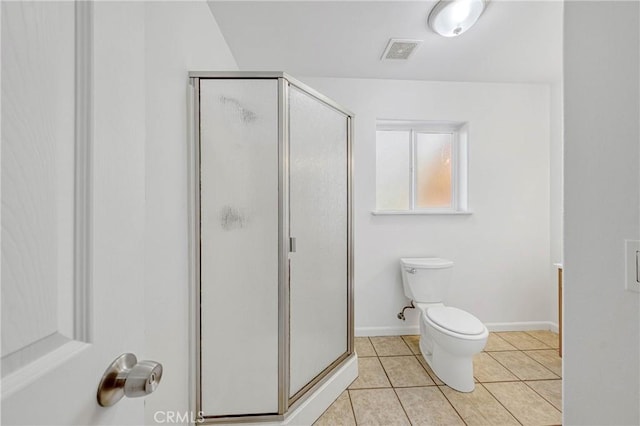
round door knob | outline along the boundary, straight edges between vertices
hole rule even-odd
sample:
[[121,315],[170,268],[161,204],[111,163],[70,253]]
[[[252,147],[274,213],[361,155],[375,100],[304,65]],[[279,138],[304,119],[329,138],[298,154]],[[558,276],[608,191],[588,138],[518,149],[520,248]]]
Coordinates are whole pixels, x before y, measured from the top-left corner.
[[126,353],[121,355],[112,362],[103,375],[98,388],[97,398],[100,406],[107,407],[113,405],[125,396],[131,398],[145,396],[155,391],[162,377],[162,365],[158,362],[146,360],[138,362],[136,356],[130,353]]
[[162,365],[156,362],[144,360],[137,363],[127,374],[124,385],[124,395],[127,397],[140,397],[154,392],[158,385],[162,375]]

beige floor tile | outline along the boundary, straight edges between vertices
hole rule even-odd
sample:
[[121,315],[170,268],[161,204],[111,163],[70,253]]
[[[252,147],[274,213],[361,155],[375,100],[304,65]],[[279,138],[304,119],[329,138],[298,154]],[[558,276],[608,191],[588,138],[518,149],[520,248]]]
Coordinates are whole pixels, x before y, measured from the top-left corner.
[[556,350],[545,350],[525,351],[526,354],[546,367],[559,376],[562,377],[562,360],[559,356]]
[[483,351],[495,351],[512,350],[516,350],[516,348],[505,340],[495,333],[490,333],[488,339],[487,343]]
[[516,351],[505,351],[503,352],[492,352],[490,356],[497,360],[501,364],[514,374],[521,380],[532,380],[555,379],[559,378],[559,377],[536,361],[529,357],[524,352]]
[[435,384],[418,361],[415,356],[400,356],[396,357],[381,357],[380,360],[393,387],[433,386]]
[[381,337],[371,337],[370,339],[379,357],[380,356],[391,356],[408,355],[412,355],[411,350],[400,336],[385,336]]
[[489,383],[484,385],[491,394],[497,399],[524,425],[557,425],[562,423],[562,413],[525,384],[520,382],[509,382],[507,383]]
[[419,355],[418,354],[417,358],[420,363],[427,372],[436,385],[443,385],[444,383],[440,380],[427,363],[423,356]]
[[513,381],[517,381],[518,378],[487,353],[482,352],[474,356],[474,377],[480,382],[492,382]]
[[354,341],[355,345],[355,350],[358,357],[373,357],[377,355],[368,337],[355,337]]
[[448,401],[437,387],[418,387],[416,388],[402,388],[396,389],[399,398],[410,420],[412,425],[465,425]]
[[314,424],[314,426],[355,426],[356,424],[348,392],[344,391],[336,400],[322,415]]
[[548,349],[550,349],[550,347],[544,343],[528,334],[525,332],[498,332],[497,335],[520,350]]
[[350,390],[349,393],[353,405],[356,421],[359,426],[370,425],[392,426],[393,425],[410,425],[396,394],[393,389],[370,389],[368,390]]
[[541,341],[547,345],[552,348],[559,348],[559,336],[558,334],[548,330],[536,330],[534,331],[527,331],[526,333],[537,339]]
[[562,380],[545,380],[543,381],[529,381],[525,383],[558,409],[558,410],[562,411]]
[[416,355],[420,355],[421,353],[419,346],[420,335],[409,335],[407,336],[402,336],[402,337],[405,342],[409,347],[415,356]]
[[517,420],[479,383],[473,392],[465,393],[456,391],[446,386],[440,387],[444,394],[467,425],[471,426],[476,425],[482,426],[487,425],[519,425]]
[[358,364],[359,376],[349,387],[349,389],[378,388],[391,387],[383,368],[378,358],[376,357],[358,358]]

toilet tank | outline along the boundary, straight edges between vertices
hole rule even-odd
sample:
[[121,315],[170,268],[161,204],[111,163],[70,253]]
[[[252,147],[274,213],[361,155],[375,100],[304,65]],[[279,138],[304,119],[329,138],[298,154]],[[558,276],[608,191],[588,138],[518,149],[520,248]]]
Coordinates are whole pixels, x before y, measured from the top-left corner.
[[400,258],[403,284],[405,295],[416,303],[439,303],[444,301],[450,284],[453,262],[450,260],[438,258]]

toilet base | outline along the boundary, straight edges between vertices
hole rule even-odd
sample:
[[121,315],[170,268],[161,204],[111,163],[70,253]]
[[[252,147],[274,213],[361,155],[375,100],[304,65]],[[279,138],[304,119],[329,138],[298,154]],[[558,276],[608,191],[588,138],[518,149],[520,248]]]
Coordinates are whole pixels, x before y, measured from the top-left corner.
[[442,351],[436,344],[433,349],[433,353],[427,354],[423,338],[421,335],[420,343],[420,347],[423,357],[432,370],[441,381],[450,387],[461,392],[472,392],[475,387],[473,372],[473,357],[461,357]]

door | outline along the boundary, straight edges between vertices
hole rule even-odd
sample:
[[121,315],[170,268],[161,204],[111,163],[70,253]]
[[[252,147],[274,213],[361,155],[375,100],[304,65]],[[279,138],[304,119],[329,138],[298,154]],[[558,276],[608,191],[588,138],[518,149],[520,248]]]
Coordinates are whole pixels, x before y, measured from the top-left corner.
[[[144,74],[144,27],[139,25],[144,17],[144,5],[130,5],[80,2],[2,2],[2,103],[1,212],[2,234],[2,424],[143,424],[143,399],[126,399],[109,408],[100,407],[96,400],[97,385],[106,367],[123,352],[143,355],[144,323],[143,273],[144,223],[144,92],[137,88]],[[113,37],[113,27],[118,29],[118,37]]]
[[200,408],[206,416],[265,415],[278,413],[278,372],[279,366],[278,325],[278,244],[279,240],[278,211],[278,79],[200,79],[199,84],[200,135],[199,139],[200,273]]
[[348,163],[348,115],[290,84],[289,140],[290,236],[296,240],[295,251],[290,256],[290,398],[294,400],[303,393],[307,384],[312,383],[327,369],[346,356],[349,350],[349,323],[348,308],[349,268]]

